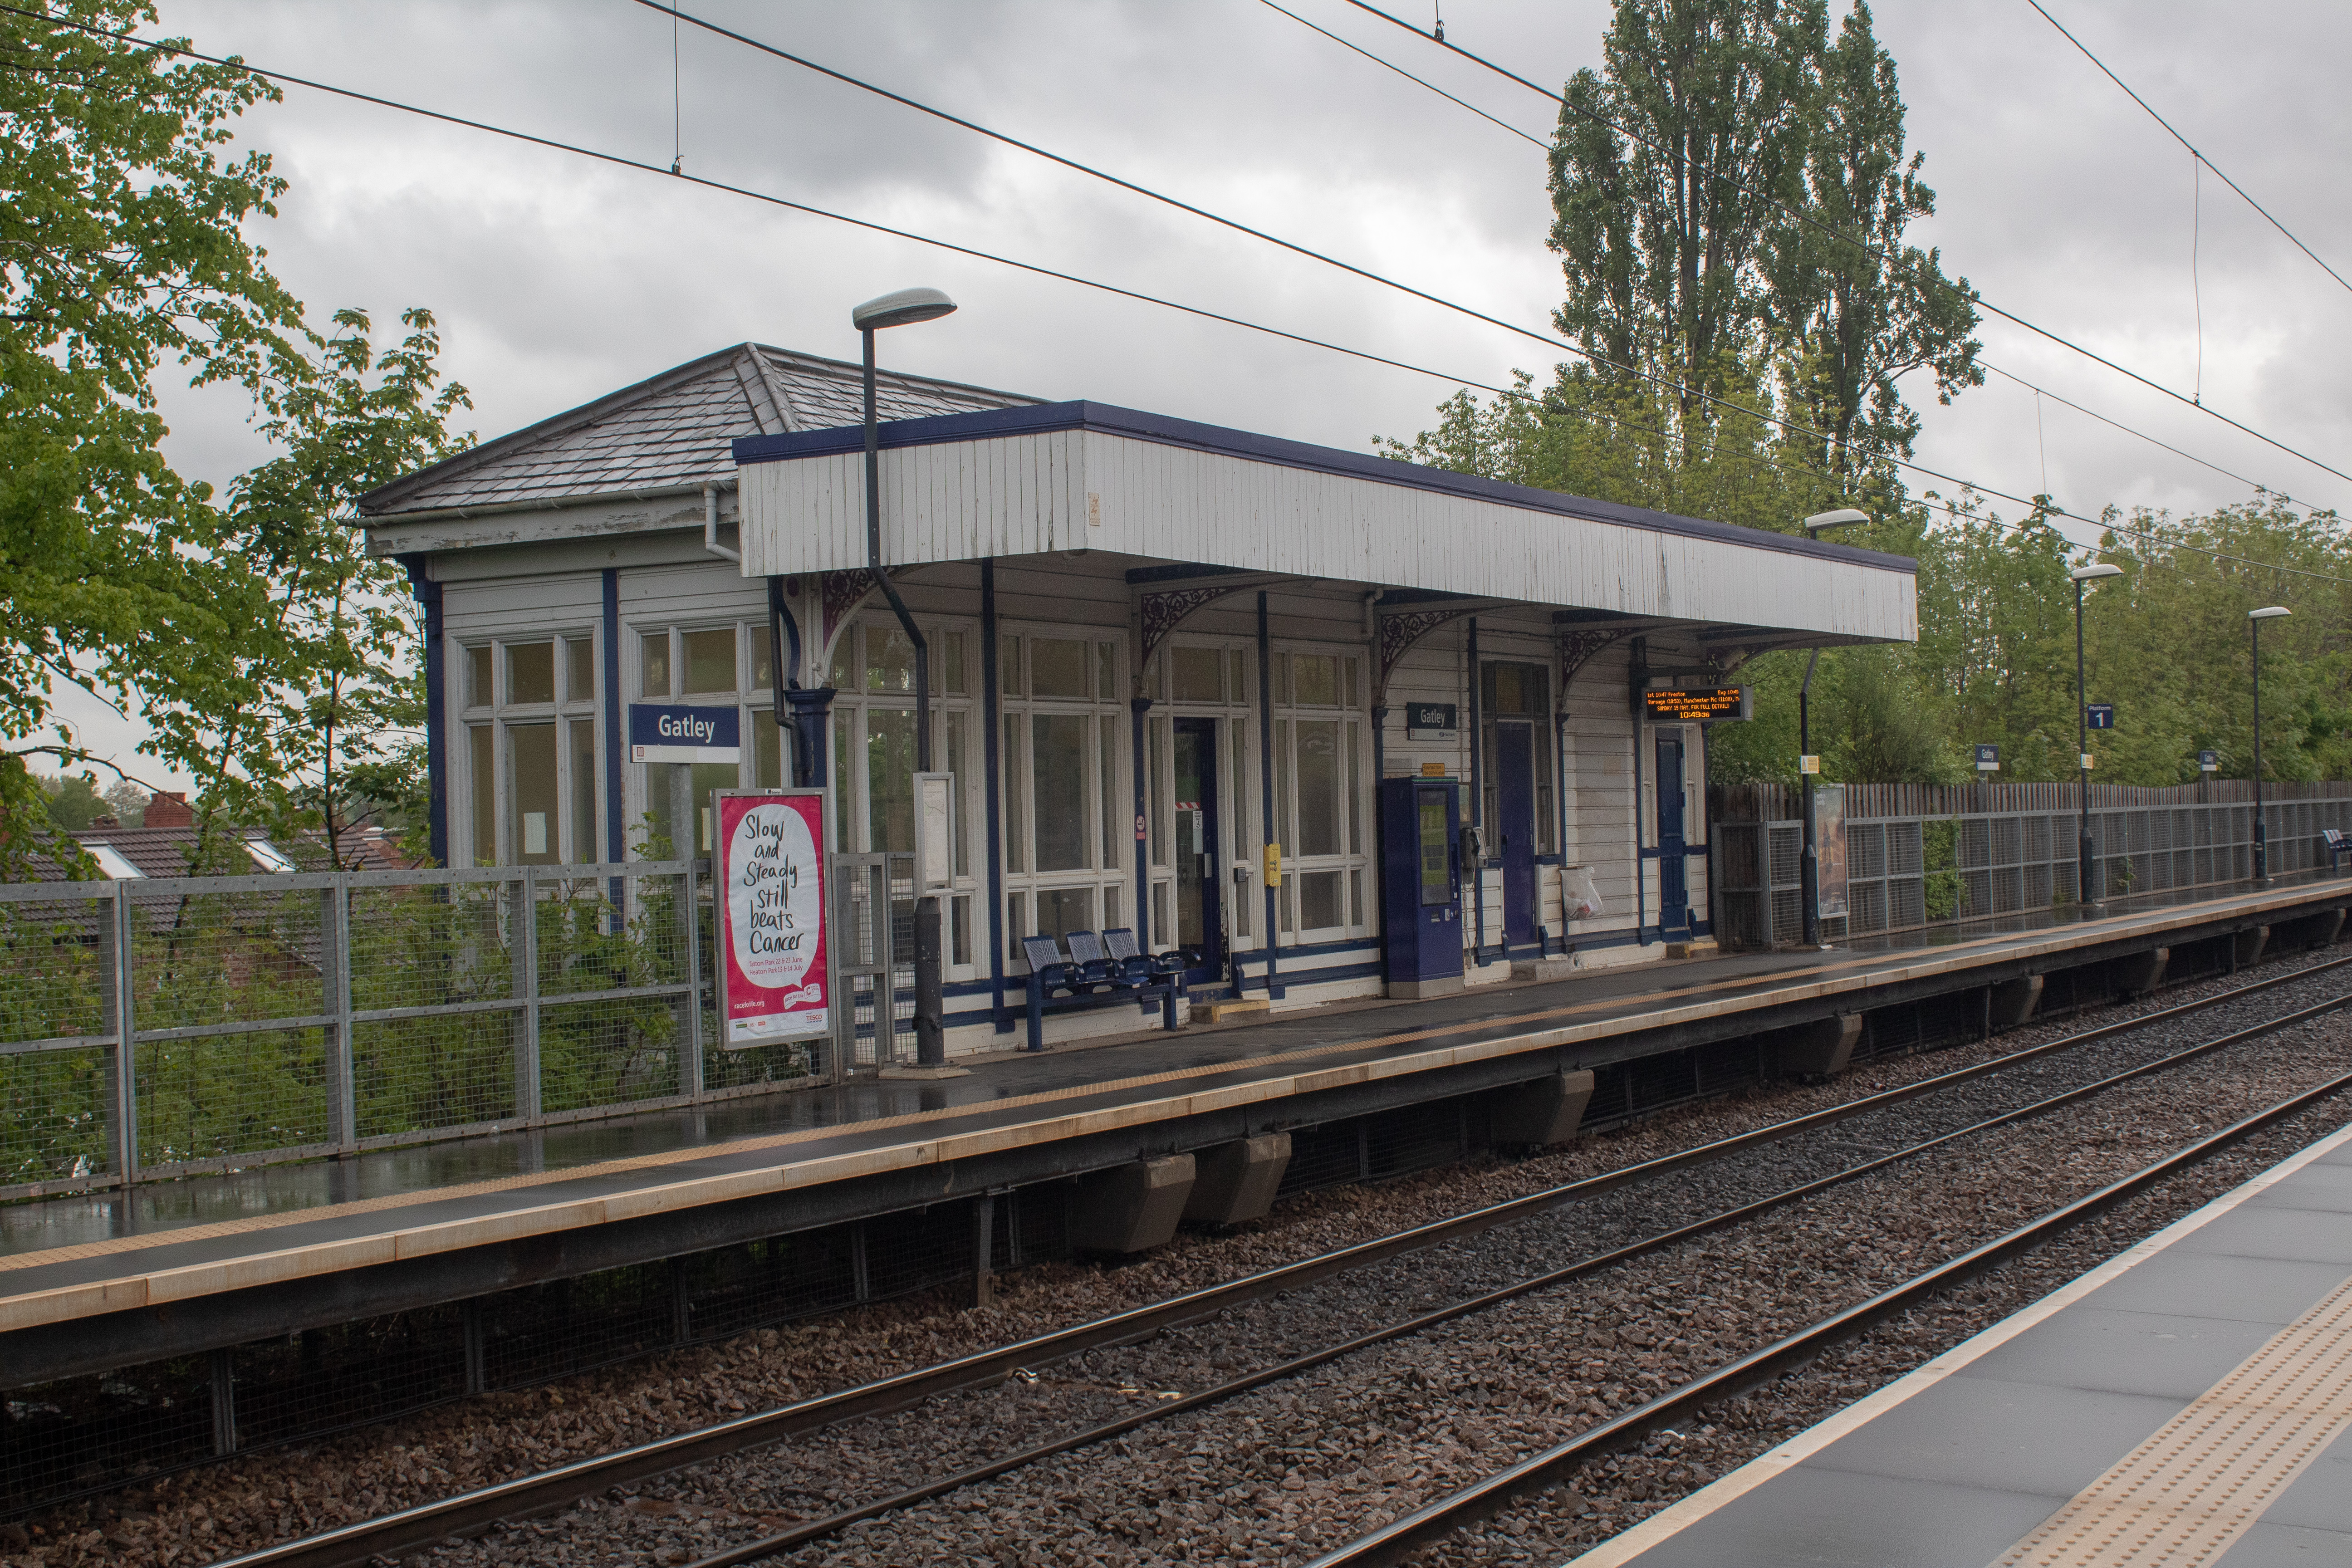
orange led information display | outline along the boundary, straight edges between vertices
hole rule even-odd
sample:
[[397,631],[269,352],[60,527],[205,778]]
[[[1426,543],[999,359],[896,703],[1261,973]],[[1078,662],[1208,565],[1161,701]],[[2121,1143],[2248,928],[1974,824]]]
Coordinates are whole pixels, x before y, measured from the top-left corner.
[[1746,720],[1751,717],[1750,689],[1745,686],[1681,689],[1645,689],[1641,693],[1643,717],[1656,722],[1708,722]]

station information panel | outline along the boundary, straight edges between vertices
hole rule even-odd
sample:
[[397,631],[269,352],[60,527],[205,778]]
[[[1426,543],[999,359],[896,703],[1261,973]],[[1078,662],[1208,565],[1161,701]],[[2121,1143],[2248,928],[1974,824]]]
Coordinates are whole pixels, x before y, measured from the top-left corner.
[[1743,685],[1678,689],[1644,689],[1641,694],[1643,718],[1654,722],[1711,722],[1747,720],[1752,716],[1751,689]]

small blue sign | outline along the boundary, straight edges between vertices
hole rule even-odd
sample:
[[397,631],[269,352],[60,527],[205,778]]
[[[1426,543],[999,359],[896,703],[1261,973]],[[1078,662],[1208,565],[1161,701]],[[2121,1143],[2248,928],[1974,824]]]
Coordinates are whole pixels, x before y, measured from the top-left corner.
[[2091,730],[2112,730],[2115,726],[2116,709],[2112,704],[2101,703],[2090,703],[2085,706],[2086,727]]
[[1974,744],[1975,766],[1979,773],[1999,771],[2000,764],[1998,745],[1987,743]]
[[2208,749],[2199,751],[2198,760],[2200,772],[2217,772],[2221,763],[2217,751]]
[[739,709],[732,707],[662,703],[633,703],[628,706],[628,739],[630,761],[639,763],[735,763],[740,760]]

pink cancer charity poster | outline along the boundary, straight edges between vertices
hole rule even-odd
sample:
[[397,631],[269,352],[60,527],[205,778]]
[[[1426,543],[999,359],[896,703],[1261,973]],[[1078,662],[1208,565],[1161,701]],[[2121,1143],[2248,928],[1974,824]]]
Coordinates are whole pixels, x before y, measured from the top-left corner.
[[827,1035],[831,1030],[829,977],[826,951],[824,797],[816,790],[767,793],[722,793],[718,796],[719,910],[724,1046],[732,1048]]

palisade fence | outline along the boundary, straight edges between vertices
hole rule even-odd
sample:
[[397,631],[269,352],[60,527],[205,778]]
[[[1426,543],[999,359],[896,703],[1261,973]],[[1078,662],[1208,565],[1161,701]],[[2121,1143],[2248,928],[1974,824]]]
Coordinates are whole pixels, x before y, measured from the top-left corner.
[[589,866],[316,873],[0,885],[0,1200],[718,1100],[826,1081],[850,1053],[886,1061],[912,1056],[908,1028],[892,1016],[878,1048],[873,1039],[877,998],[912,986],[896,948],[900,920],[887,878],[845,876],[835,880],[845,958],[867,963],[856,1009],[843,1008],[836,1040],[720,1050],[713,1002],[709,862],[643,861]]
[[[1899,932],[1934,924],[2043,912],[2078,903],[2078,790],[2070,783],[1959,785],[1845,784],[1849,915],[1822,922],[1827,938]],[[2093,786],[2089,815],[2097,897],[2114,898],[2226,886],[2252,877],[2253,795],[2250,780],[2179,786]],[[1714,786],[1710,791],[1716,934],[1725,948],[1769,948],[1799,941],[1801,929],[1801,791],[1782,784]],[[2352,784],[2265,784],[2264,818],[2271,874],[2284,875],[2332,865],[2320,836],[2327,828],[2352,833]]]

